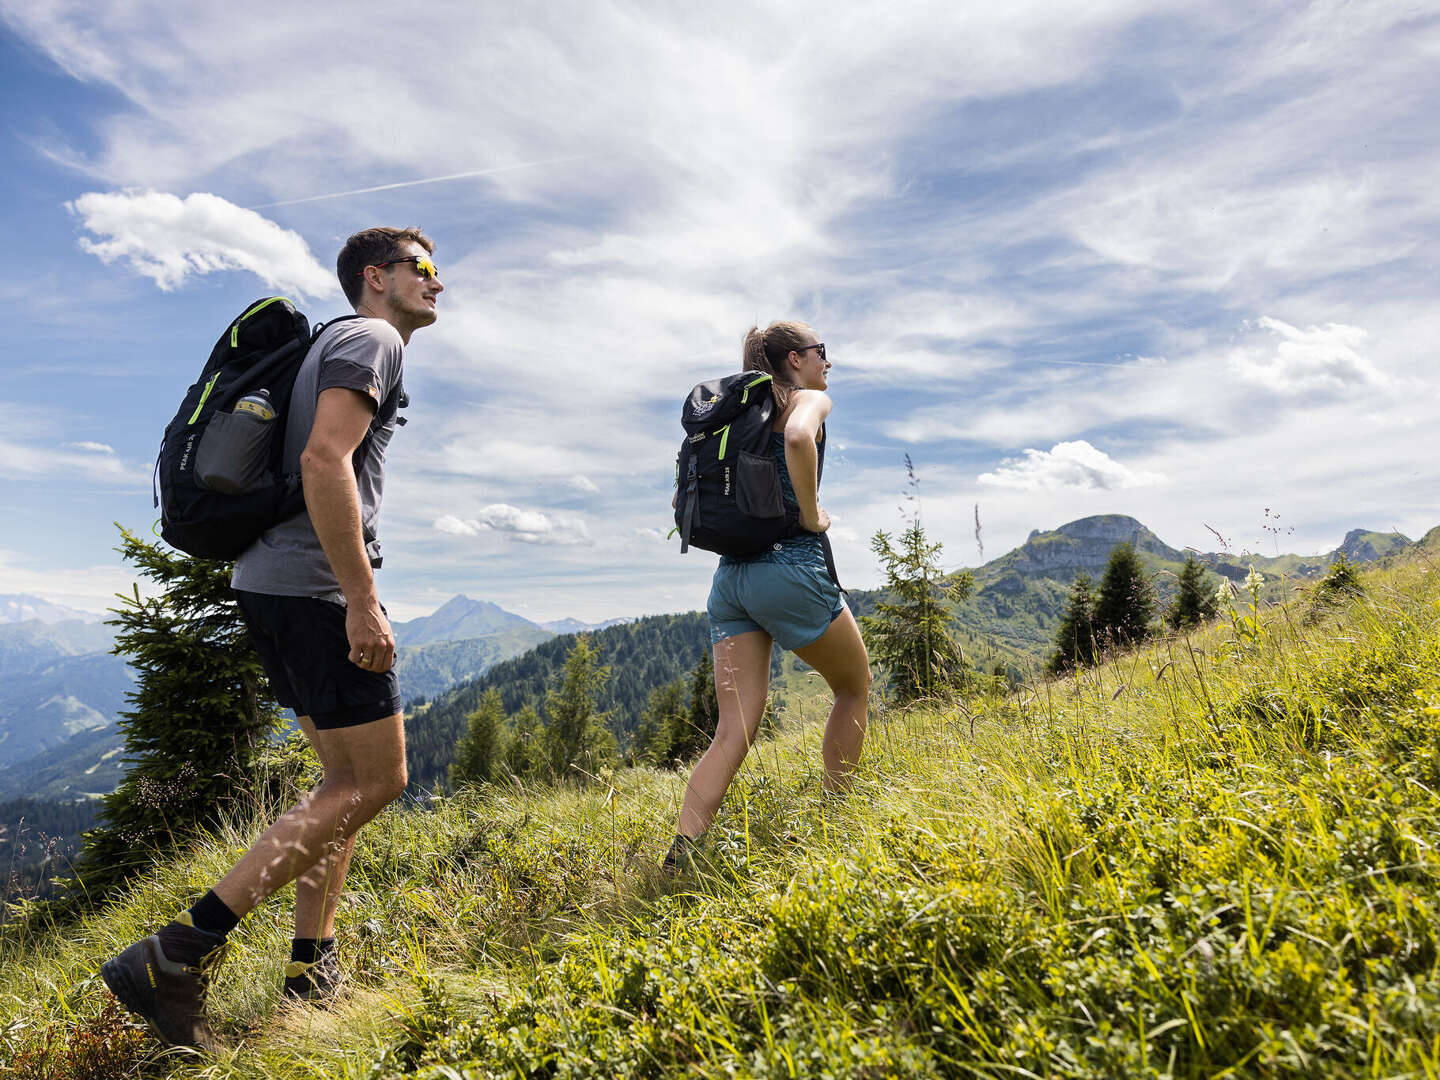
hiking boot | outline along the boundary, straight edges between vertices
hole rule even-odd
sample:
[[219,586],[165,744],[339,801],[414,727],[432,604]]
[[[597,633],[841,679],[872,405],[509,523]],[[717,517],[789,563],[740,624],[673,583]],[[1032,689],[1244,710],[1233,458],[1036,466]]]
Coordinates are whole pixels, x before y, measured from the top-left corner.
[[699,839],[677,834],[674,839],[661,864],[661,872],[668,877],[675,877],[694,868],[698,851]]
[[157,1036],[168,1045],[191,1047],[214,1053],[222,1048],[205,1017],[205,1003],[210,975],[225,953],[225,937],[196,929],[187,911],[152,935],[132,945],[103,965],[100,973],[107,986],[127,1009],[146,1021]]
[[293,961],[287,962],[284,972],[283,996],[287,999],[296,999],[309,1002],[320,1002],[332,997],[347,978],[339,962],[338,952],[333,948],[321,953],[314,962]]

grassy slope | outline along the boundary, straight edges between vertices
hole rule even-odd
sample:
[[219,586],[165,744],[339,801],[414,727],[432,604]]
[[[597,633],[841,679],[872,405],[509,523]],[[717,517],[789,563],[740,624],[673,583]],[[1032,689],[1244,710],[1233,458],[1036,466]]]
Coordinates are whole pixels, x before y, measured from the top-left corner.
[[1262,617],[1258,634],[1238,637],[1230,625],[1127,657],[1069,681],[1039,684],[1010,699],[917,709],[876,719],[855,795],[837,804],[817,790],[818,706],[792,703],[786,730],[752,754],[716,826],[706,868],[675,886],[648,870],[666,842],[682,783],[671,774],[629,769],[586,791],[465,794],[428,813],[388,812],[362,834],[343,920],[342,949],[357,978],[332,1012],[278,1008],[276,990],[287,937],[283,903],[272,901],[245,922],[215,989],[221,1029],[240,1049],[216,1063],[160,1055],[108,1005],[94,966],[213,881],[254,830],[245,828],[157,872],[129,899],[67,933],[0,945],[0,1062],[15,1062],[10,1075],[44,1076],[438,1077],[660,1075],[869,1076],[1435,1076],[1440,1052],[1436,826],[1440,786],[1440,575],[1423,556],[1366,578],[1371,598],[1310,626],[1297,606]]

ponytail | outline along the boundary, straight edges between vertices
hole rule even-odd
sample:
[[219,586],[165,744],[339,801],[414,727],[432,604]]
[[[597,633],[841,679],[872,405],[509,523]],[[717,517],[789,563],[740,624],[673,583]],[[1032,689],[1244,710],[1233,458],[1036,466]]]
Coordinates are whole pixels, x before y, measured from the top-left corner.
[[746,334],[742,349],[742,370],[764,372],[772,375],[772,394],[779,412],[783,412],[788,405],[790,394],[797,389],[785,361],[791,351],[798,351],[806,346],[804,333],[811,328],[805,323],[789,321],[775,321],[763,330],[753,325]]

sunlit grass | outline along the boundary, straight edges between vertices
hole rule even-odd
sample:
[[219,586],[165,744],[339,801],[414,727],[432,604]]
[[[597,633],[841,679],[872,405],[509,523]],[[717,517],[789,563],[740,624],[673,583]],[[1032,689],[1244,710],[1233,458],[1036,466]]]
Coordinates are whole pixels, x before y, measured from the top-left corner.
[[1263,611],[1252,634],[1228,624],[1142,649],[1062,681],[1035,680],[1012,696],[925,704],[875,717],[854,791],[837,800],[819,788],[820,694],[796,692],[776,737],[754,748],[691,876],[669,883],[654,871],[674,824],[683,778],[650,769],[623,770],[581,790],[494,788],[384,814],[362,833],[340,926],[351,988],[332,1010],[281,1007],[278,986],[290,930],[284,893],[244,922],[215,988],[217,1028],[237,1049],[218,1062],[160,1055],[117,1020],[93,971],[107,955],[150,930],[215,880],[259,827],[260,814],[139,882],[130,897],[80,925],[0,943],[0,1061],[46,1061],[50,1077],[80,1077],[97,1031],[110,1032],[106,1075],[276,1077],[719,1075],[798,1076],[1432,1076],[1440,1059],[1437,940],[1440,867],[1440,584],[1424,558],[1366,578],[1367,597],[1315,618],[1301,601]]

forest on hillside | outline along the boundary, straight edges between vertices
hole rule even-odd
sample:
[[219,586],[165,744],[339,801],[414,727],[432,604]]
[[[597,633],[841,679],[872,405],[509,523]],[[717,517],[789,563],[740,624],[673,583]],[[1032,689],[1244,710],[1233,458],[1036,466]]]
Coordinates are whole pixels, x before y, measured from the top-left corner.
[[[653,615],[588,634],[598,665],[610,667],[610,676],[596,703],[607,715],[607,725],[623,746],[635,728],[652,691],[687,674],[710,649],[708,626],[702,611],[671,615]],[[505,712],[512,715],[528,703],[542,708],[547,690],[553,688],[578,635],[571,634],[554,637],[526,653],[496,665],[481,677],[438,696],[436,700],[407,718],[407,751],[411,784],[415,788],[432,789],[444,782],[457,742],[466,729],[467,718],[490,688],[498,689]]]

